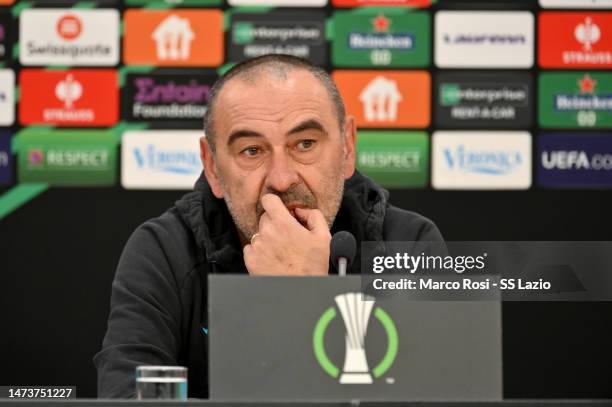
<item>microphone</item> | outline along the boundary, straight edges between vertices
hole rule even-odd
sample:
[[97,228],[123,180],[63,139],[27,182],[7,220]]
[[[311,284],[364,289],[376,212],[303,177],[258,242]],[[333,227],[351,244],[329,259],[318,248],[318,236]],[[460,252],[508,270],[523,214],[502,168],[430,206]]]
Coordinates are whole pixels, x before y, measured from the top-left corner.
[[349,231],[341,231],[334,234],[331,241],[331,259],[334,266],[338,271],[338,275],[345,276],[347,267],[353,262],[356,252],[356,241],[354,236]]

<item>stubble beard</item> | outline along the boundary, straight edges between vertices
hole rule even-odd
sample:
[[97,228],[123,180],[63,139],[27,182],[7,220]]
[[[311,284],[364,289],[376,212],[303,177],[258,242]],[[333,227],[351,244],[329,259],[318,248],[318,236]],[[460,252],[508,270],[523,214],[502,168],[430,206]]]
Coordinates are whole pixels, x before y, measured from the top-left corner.
[[232,192],[226,181],[219,171],[217,172],[224,199],[241,238],[248,242],[257,232],[259,228],[259,221],[260,217],[264,212],[261,202],[261,197],[267,193],[271,193],[279,196],[284,204],[294,203],[298,203],[304,206],[305,208],[318,209],[323,213],[329,229],[332,227],[340,207],[344,191],[344,179],[343,175],[344,171],[339,170],[334,172],[335,176],[326,180],[323,185],[323,200],[327,202],[319,202],[307,185],[303,182],[285,191],[280,192],[267,189],[263,190],[255,205],[251,204],[237,204],[234,199],[234,195],[240,197],[240,191],[236,191]]

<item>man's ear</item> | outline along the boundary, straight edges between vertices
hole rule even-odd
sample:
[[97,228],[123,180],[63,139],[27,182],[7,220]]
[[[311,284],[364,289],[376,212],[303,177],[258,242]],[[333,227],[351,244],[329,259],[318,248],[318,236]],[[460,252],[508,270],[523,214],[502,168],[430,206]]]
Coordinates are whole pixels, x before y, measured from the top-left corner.
[[215,197],[220,199],[224,197],[220,185],[219,178],[217,173],[217,169],[214,160],[215,158],[209,143],[206,137],[200,137],[200,153],[201,159],[204,169],[204,174],[208,182]]
[[344,137],[345,169],[345,179],[349,179],[353,174],[355,170],[356,150],[357,133],[356,129],[355,120],[353,116],[347,116],[345,121],[344,132]]

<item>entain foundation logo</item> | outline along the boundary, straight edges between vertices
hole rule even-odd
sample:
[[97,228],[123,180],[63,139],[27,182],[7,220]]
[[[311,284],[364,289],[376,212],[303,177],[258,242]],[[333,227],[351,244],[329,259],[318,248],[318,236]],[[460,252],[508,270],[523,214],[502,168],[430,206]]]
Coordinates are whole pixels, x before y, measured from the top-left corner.
[[445,72],[436,75],[435,96],[435,120],[437,126],[451,128],[502,128],[527,128],[531,126],[533,105],[531,93],[532,87],[531,73],[488,73],[484,72],[454,73]]
[[26,69],[20,73],[20,123],[27,125],[32,124],[48,124],[79,127],[106,126],[114,125],[118,121],[119,111],[118,78],[115,70],[91,69],[64,71],[53,71],[33,69]]
[[403,127],[422,128],[427,127],[430,122],[430,85],[431,81],[429,73],[425,71],[344,71],[334,71],[332,75],[345,102],[348,112],[355,115],[358,128],[399,128]]
[[219,76],[215,73],[204,73],[200,70],[196,71],[182,70],[158,70],[148,73],[130,73],[126,75],[124,99],[124,116],[129,121],[137,122],[141,121],[154,122],[189,122],[190,127],[199,128],[210,98],[212,86]]
[[124,57],[125,63],[129,65],[184,66],[219,66],[223,61],[223,13],[219,10],[200,10],[196,9],[167,11],[163,10],[128,9],[125,14]]
[[546,72],[540,75],[539,86],[539,122],[542,127],[557,128],[612,128],[612,74],[608,73],[591,72],[561,73]]
[[25,9],[20,16],[20,62],[24,65],[32,65],[105,66],[116,65],[119,61],[119,11],[112,9],[96,9],[92,10],[74,9],[43,9]]
[[[397,355],[399,346],[399,339],[396,326],[389,314],[380,307],[375,305],[375,298],[365,296],[361,293],[346,293],[335,297],[336,307],[330,307],[322,314],[314,328],[313,337],[313,346],[314,354],[321,368],[330,376],[338,380],[340,384],[372,384],[374,379],[379,379],[390,369]],[[342,370],[331,361],[327,355],[324,343],[328,326],[337,316],[336,306],[340,312],[345,328],[345,356]],[[370,369],[366,355],[366,336],[370,319],[372,315],[383,327],[387,335],[387,348],[383,358],[377,365]]]
[[538,183],[541,187],[582,189],[589,188],[607,188],[612,187],[612,133],[543,133],[538,138],[538,154],[539,162],[537,174]]
[[539,65],[544,68],[591,68],[608,69],[612,67],[612,12],[593,12],[589,13],[581,12],[542,12],[539,17]]
[[411,12],[398,8],[381,11],[377,9],[372,10],[364,9],[349,11],[339,11],[333,14],[334,34],[332,42],[332,59],[335,66],[366,67],[415,67],[428,66],[430,59],[430,18],[428,13],[420,11]]
[[318,65],[327,65],[327,42],[325,38],[325,13],[316,11],[284,12],[273,11],[268,13],[233,13],[231,19],[231,25],[230,44],[228,49],[229,61],[234,62],[240,62],[247,59],[267,54],[285,54],[304,58]]

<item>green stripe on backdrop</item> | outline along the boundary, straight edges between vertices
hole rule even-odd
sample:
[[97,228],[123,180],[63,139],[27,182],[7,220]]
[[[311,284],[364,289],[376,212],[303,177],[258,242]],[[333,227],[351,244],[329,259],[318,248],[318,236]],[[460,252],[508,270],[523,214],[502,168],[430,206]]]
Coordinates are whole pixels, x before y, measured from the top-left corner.
[[19,208],[49,188],[47,184],[39,183],[25,183],[23,184],[19,184],[0,196],[0,220]]

